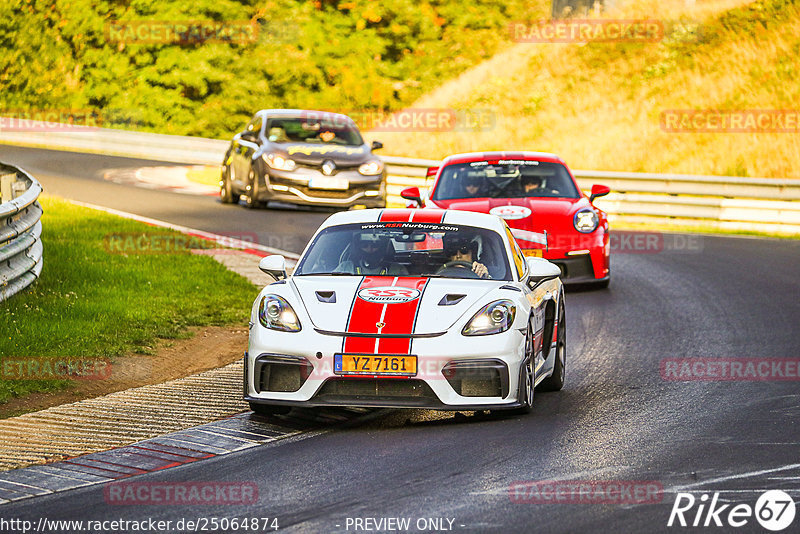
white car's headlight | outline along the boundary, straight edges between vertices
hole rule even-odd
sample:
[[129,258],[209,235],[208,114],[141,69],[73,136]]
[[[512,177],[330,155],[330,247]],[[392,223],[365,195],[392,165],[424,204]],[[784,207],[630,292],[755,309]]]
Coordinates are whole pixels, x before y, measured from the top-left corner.
[[591,233],[597,228],[599,221],[597,214],[594,210],[588,209],[580,210],[575,214],[573,223],[576,230],[582,233]]
[[267,164],[272,168],[278,170],[289,171],[293,171],[296,167],[296,163],[291,159],[285,158],[280,155],[272,153],[266,153],[261,156]]
[[275,295],[267,295],[262,298],[259,308],[259,321],[262,326],[270,329],[289,332],[296,332],[301,330],[301,325],[297,316],[290,304],[286,300],[279,296]]
[[370,176],[378,175],[382,173],[384,167],[383,163],[379,160],[371,160],[359,166],[358,172],[363,175]]
[[516,306],[509,300],[499,300],[486,305],[474,315],[462,330],[462,335],[469,336],[486,335],[504,332],[511,328],[516,314]]

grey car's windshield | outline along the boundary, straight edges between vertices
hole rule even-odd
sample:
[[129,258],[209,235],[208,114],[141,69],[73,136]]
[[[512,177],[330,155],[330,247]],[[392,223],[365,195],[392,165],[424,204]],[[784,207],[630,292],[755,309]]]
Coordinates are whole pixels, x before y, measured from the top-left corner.
[[310,117],[276,117],[268,119],[265,132],[267,139],[274,143],[312,143],[355,146],[363,145],[364,141],[355,125],[347,121],[309,116]]
[[502,237],[494,231],[470,226],[429,223],[362,223],[328,227],[317,235],[295,271],[295,276],[314,275],[373,275],[460,278],[478,278],[500,280],[512,280],[507,253]]
[[579,193],[566,168],[561,163],[523,160],[501,160],[497,162],[481,161],[449,165],[444,168],[432,197],[433,200],[446,200],[468,198],[510,198],[533,197],[579,198]]

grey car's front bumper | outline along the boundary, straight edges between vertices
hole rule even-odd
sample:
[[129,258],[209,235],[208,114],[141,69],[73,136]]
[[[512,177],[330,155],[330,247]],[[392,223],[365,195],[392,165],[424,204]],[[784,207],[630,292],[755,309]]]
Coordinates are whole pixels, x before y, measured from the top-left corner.
[[[340,172],[332,177],[325,176],[320,172],[313,169],[304,169],[302,173],[293,173],[277,171],[271,169],[265,177],[265,187],[261,192],[259,200],[273,200],[305,205],[312,205],[338,207],[350,207],[356,205],[364,205],[369,208],[375,208],[386,207],[386,191],[385,174],[376,177],[364,176],[355,171],[348,171]],[[347,179],[349,184],[348,189],[329,189],[308,187],[311,180],[331,178]]]

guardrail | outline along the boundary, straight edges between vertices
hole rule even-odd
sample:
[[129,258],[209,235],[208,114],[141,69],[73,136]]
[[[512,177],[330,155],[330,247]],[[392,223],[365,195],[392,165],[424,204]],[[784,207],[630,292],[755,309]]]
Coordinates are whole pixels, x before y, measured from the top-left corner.
[[2,199],[0,206],[0,301],[6,300],[31,284],[39,277],[43,264],[43,246],[41,240],[42,227],[41,218],[43,211],[37,200],[43,189],[38,181],[21,169],[0,162],[0,192]]
[[[792,234],[800,232],[800,180],[736,177],[573,170],[580,186],[587,191],[593,183],[602,183],[612,188],[612,194],[597,200],[596,205],[610,214],[611,221],[652,222],[668,227],[673,225],[713,227],[729,230],[748,230]],[[92,152],[180,163],[220,165],[229,142],[220,140],[98,128],[88,131],[53,128],[46,132],[36,131],[37,125],[32,123],[30,132],[0,132],[0,143]],[[405,201],[398,195],[406,186],[429,187],[433,182],[425,177],[426,167],[440,165],[438,160],[416,159],[384,156],[389,171],[388,192],[390,205],[403,206]]]
[[[673,225],[702,226],[731,230],[748,230],[789,234],[800,233],[800,180],[778,179],[597,171],[572,170],[581,188],[588,191],[593,183],[602,183],[612,188],[612,194],[594,201],[597,206],[610,214],[611,221],[652,222],[666,226]],[[414,186],[424,188],[432,186],[433,178],[426,178],[426,169],[441,164],[436,160],[384,157],[390,176],[388,187],[389,205],[402,206],[405,202],[399,195],[404,188]]]

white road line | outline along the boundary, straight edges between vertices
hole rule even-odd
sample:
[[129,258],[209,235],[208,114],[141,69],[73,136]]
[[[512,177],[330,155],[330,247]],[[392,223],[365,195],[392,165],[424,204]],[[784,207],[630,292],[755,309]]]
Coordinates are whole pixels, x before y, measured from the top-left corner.
[[194,235],[207,239],[231,248],[250,249],[258,250],[272,254],[279,254],[284,256],[289,259],[295,260],[299,259],[299,255],[295,253],[255,243],[245,241],[204,231],[170,223],[163,221],[89,203],[66,199],[72,204],[100,211],[141,222],[155,226],[172,229],[182,233]]
[[667,492],[684,491],[689,488],[697,487],[715,483],[743,479],[783,471],[800,468],[800,463],[776,468],[747,472],[734,475],[724,476],[681,486],[674,486],[663,491]]
[[221,437],[246,444],[250,444],[259,443],[258,441],[242,437],[229,435],[221,433],[215,432],[205,429],[195,429],[199,432],[213,436],[217,437]]
[[[30,488],[36,490],[42,491],[46,493],[53,493],[53,490],[27,484],[21,482],[2,479],[1,482],[14,485],[19,486],[23,488]],[[11,491],[16,491],[15,489]],[[23,489],[19,491],[24,491]]]

